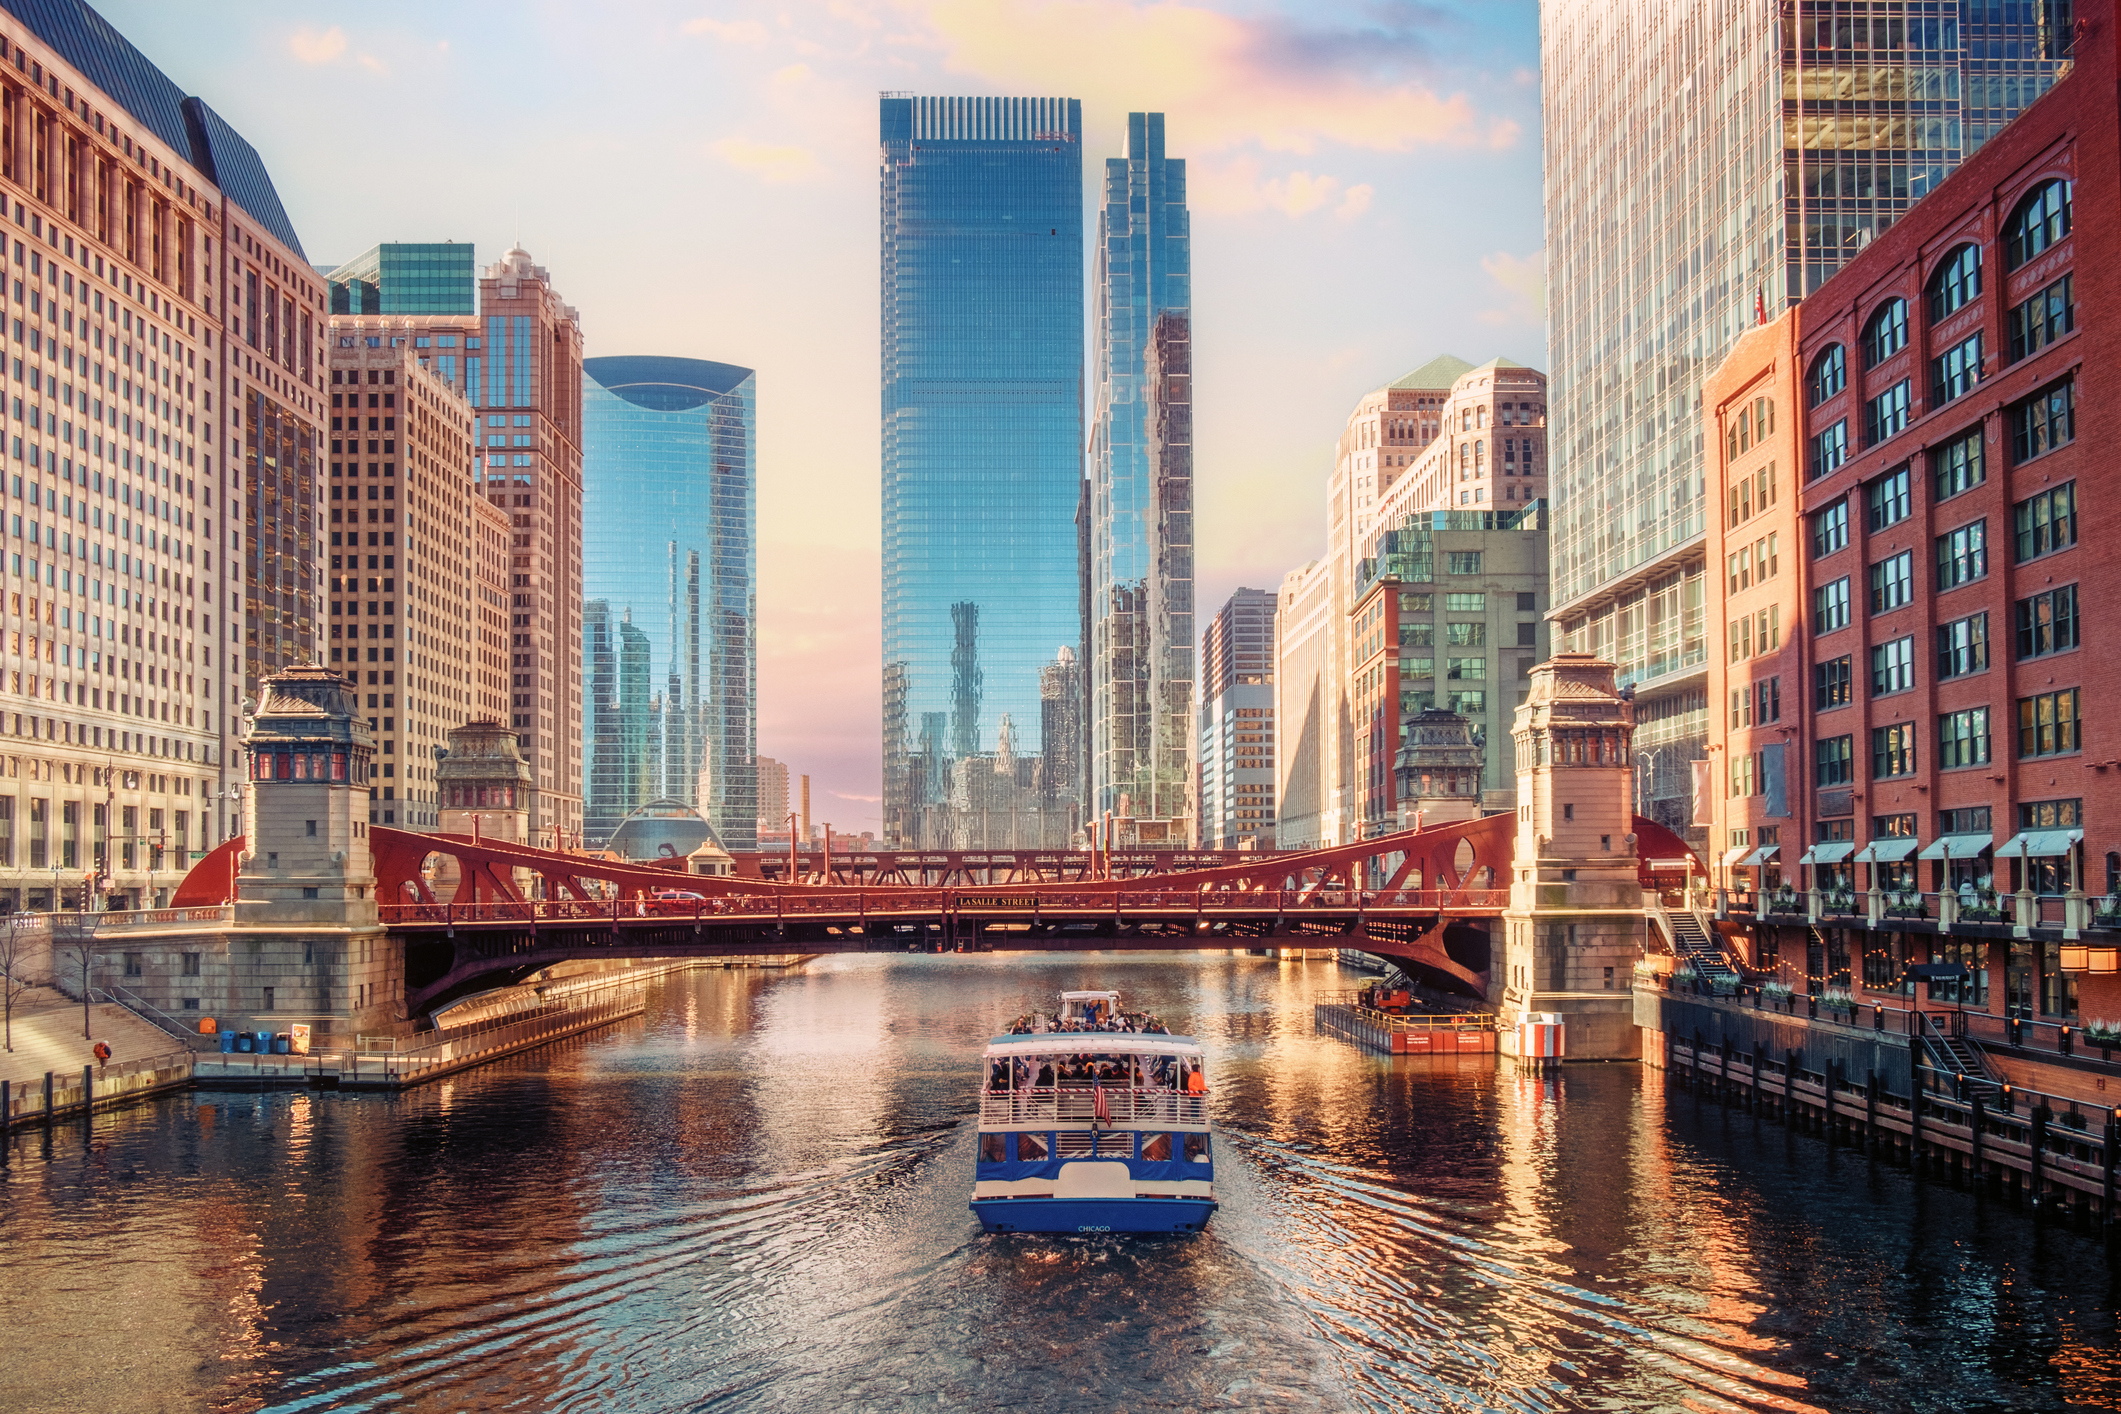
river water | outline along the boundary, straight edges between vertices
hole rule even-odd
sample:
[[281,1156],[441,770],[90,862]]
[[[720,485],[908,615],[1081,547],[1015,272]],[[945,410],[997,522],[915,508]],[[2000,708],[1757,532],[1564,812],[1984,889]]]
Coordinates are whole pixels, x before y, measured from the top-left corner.
[[[663,983],[644,1018],[405,1096],[191,1094],[8,1140],[0,1176],[0,1410],[757,1410],[1628,1409],[2019,1410],[2121,1407],[2115,1273],[2096,1241],[1678,1092],[1638,1066],[1574,1066],[1556,1077],[1520,1077],[1507,1061],[1377,1059],[1311,1033],[1311,997],[1352,982],[1338,967],[1215,955],[836,957],[787,975],[714,971]],[[1114,986],[1211,1048],[1221,1211],[1196,1239],[983,1237],[969,1214],[977,1046],[1022,1011],[1081,986]]]

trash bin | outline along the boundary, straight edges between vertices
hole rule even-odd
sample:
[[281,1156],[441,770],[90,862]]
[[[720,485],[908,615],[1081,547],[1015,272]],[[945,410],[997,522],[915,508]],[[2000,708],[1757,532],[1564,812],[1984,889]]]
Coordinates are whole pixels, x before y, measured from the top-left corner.
[[289,1033],[278,1033],[272,1037],[272,1054],[279,1055],[286,1055],[291,1053],[291,1038]]
[[234,1051],[242,1053],[251,1053],[254,1049],[254,1038],[252,1033],[244,1032],[234,1033]]
[[220,1053],[225,1054],[232,1053],[236,1047],[237,1033],[232,1030],[225,1029],[218,1032],[219,1049]]
[[271,1033],[263,1031],[255,1032],[253,1050],[260,1054],[271,1054],[272,1040]]

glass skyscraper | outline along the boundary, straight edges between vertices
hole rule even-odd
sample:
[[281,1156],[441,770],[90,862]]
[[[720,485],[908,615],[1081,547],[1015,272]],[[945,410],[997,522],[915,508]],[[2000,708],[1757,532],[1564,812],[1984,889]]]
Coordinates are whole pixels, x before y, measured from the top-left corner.
[[1065,843],[1076,817],[1080,744],[1045,741],[1045,722],[1080,718],[1053,705],[1067,700],[1082,641],[1077,513],[1083,484],[1083,273],[1080,102],[1068,99],[919,97],[885,94],[880,103],[882,399],[883,780],[885,837],[896,845],[930,847],[1048,846]]
[[376,246],[327,275],[332,314],[366,315],[469,315],[475,312],[477,282],[473,246],[469,243],[387,243]]
[[1594,652],[1620,665],[1619,684],[1636,689],[1639,789],[1646,813],[1679,830],[1690,820],[1691,762],[1705,756],[1707,658],[1715,635],[1704,621],[1702,384],[1742,331],[1817,287],[2055,79],[2069,24],[2069,0],[1703,0],[1543,0],[1542,31],[1553,587],[1558,649]]
[[1193,515],[1190,350],[1190,235],[1184,160],[1166,158],[1164,114],[1131,113],[1125,156],[1106,160],[1093,285],[1094,410],[1089,445],[1090,807],[1135,820],[1137,842],[1188,841],[1193,687]]
[[672,799],[697,808],[729,850],[756,848],[755,379],[751,369],[696,359],[624,356],[585,359],[584,367],[584,579],[583,682],[586,771],[585,836],[594,844],[607,839],[627,813],[655,799]]

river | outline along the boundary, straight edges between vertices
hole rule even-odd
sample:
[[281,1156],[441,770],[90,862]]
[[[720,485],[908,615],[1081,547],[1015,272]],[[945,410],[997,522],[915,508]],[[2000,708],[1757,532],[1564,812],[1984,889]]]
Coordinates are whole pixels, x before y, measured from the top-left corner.
[[[1520,1076],[1508,1061],[1380,1059],[1312,1034],[1311,998],[1354,977],[1332,965],[1213,955],[995,955],[825,958],[789,975],[710,971],[662,983],[643,1018],[405,1096],[193,1093],[9,1139],[0,1173],[0,1410],[768,1410],[1619,1409],[2024,1410],[2121,1407],[2115,1272],[2096,1240],[1693,1097],[1638,1066],[1574,1066],[1553,1077]],[[1111,986],[1207,1042],[1213,1068],[1221,1212],[1196,1239],[984,1237],[968,1214],[978,1044],[1063,988]]]

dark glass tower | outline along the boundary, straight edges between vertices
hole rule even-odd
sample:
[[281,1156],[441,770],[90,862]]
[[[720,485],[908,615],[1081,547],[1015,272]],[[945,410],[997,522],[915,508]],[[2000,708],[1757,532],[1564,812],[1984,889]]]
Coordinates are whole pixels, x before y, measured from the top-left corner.
[[1080,102],[1066,99],[885,97],[881,101],[883,752],[884,833],[901,846],[1003,847],[1065,844],[1078,806],[1042,790],[1048,688],[1061,650],[1079,658],[1082,632],[1075,516],[1082,478],[1083,278]]
[[657,357],[605,357],[584,360],[584,640],[585,836],[602,843],[629,812],[655,799],[676,800],[699,810],[727,849],[756,848],[755,385],[752,369],[700,360]]
[[1190,232],[1183,159],[1166,159],[1162,113],[1129,114],[1126,154],[1106,160],[1094,279],[1094,407],[1089,447],[1091,807],[1137,821],[1137,842],[1188,841],[1193,687],[1192,466],[1190,348]]

